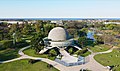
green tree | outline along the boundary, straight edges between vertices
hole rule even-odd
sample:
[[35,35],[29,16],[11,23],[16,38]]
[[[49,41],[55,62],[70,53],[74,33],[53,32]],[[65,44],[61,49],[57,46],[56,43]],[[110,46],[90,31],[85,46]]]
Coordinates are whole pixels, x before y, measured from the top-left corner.
[[37,33],[42,32],[40,33],[44,32],[44,27],[43,26],[44,22],[42,20],[38,20],[35,25],[35,29]]
[[120,25],[116,25],[116,27],[115,25],[113,31],[117,33],[119,33],[115,35],[117,35],[120,34]]
[[21,32],[21,27],[20,29],[18,24],[12,24],[9,31],[8,35],[9,37],[9,34],[12,39],[13,37],[14,32],[15,34],[16,41],[18,39],[21,39],[21,35],[22,37]]
[[80,55],[81,55],[87,52],[88,51],[87,48],[83,48],[82,50],[77,50],[79,51],[75,52],[75,54]]
[[95,34],[94,36],[95,40],[95,44],[105,43],[104,42],[104,38],[105,37],[101,36]]
[[35,29],[37,33],[40,33],[41,29],[41,25],[37,23],[36,25],[35,23]]
[[[9,38],[8,34],[9,36],[8,32],[8,28],[6,28],[8,26],[6,22],[4,22],[0,24],[0,28],[1,26],[0,31],[0,40],[5,40],[3,39]],[[3,28],[4,26],[5,28]]]
[[84,35],[83,37],[79,37],[78,40],[78,42],[81,46],[83,48],[87,40],[87,39]]
[[44,36],[40,35],[36,35],[32,38],[31,42],[32,40],[31,45],[35,50],[38,54],[42,49],[43,49],[45,45],[44,46],[44,42],[42,38]]
[[101,29],[103,29],[105,26],[106,25],[102,23],[104,22],[97,22],[94,24],[94,28]]
[[3,40],[4,38],[4,30],[0,30],[0,40]]
[[32,27],[28,24],[25,24],[22,30],[22,32],[25,36],[26,35],[30,34],[31,28]]
[[44,25],[45,36],[46,35],[47,36],[51,29],[52,29],[56,26],[53,24],[48,23]]
[[18,29],[18,25],[16,24],[12,24],[10,28],[9,32],[11,35],[17,31]]
[[71,48],[67,51],[71,54],[73,53],[73,48]]
[[13,47],[13,42],[10,40],[5,40],[3,43],[2,47],[5,48],[13,48],[14,46]]
[[85,37],[88,31],[88,28],[82,28],[81,31],[83,31],[85,34],[86,32]]
[[18,42],[22,40],[22,35],[20,31],[16,31],[15,34],[16,32],[15,38],[16,36],[16,41]]
[[105,29],[112,30],[113,30],[116,25],[117,24],[108,24],[104,26],[107,28]]
[[78,36],[80,37],[84,37],[85,36],[86,38],[87,34],[85,31],[80,31],[82,30],[78,31],[77,32]]
[[52,56],[56,56],[57,54],[57,52],[53,49],[52,48],[49,52],[50,55]]

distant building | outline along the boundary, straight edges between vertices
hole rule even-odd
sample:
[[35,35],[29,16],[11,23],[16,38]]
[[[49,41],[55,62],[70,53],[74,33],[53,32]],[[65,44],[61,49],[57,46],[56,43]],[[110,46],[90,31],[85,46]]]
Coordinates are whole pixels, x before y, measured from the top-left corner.
[[[4,23],[13,24],[24,24],[26,21],[0,21],[0,23]],[[29,24],[34,23],[37,21],[27,21],[28,25]]]
[[18,24],[16,23],[21,24],[24,22],[20,21],[0,21],[1,23],[5,23],[3,22],[10,24]]
[[63,21],[61,20],[53,20],[55,21],[51,21],[51,23],[55,23],[59,25],[63,25]]
[[120,24],[120,22],[104,22],[104,24]]

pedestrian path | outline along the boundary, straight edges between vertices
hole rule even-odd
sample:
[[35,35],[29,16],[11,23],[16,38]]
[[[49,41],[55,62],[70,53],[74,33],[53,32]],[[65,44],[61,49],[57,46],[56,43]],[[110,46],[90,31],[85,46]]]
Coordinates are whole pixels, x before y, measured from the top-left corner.
[[[89,62],[85,64],[76,66],[73,66],[67,67],[63,65],[51,60],[46,58],[42,58],[29,56],[23,53],[24,50],[30,48],[30,46],[26,46],[28,47],[25,47],[19,50],[18,54],[22,55],[21,56],[21,57],[10,60],[4,61],[0,61],[0,63],[6,63],[18,60],[25,59],[29,59],[40,60],[52,65],[56,68],[61,71],[81,71],[79,70],[83,68],[84,69],[88,69],[94,71],[110,71],[106,68],[108,67],[105,67],[97,62],[94,58],[95,55],[99,54],[112,52],[114,48],[112,48],[109,50],[104,52],[92,53],[91,55],[87,56],[89,58]],[[63,50],[64,51],[60,51],[62,55],[66,56],[70,56],[67,52]],[[71,60],[73,59],[68,59]]]
[[63,55],[61,60],[66,62],[69,63],[73,63],[78,61],[78,58],[70,55],[67,51],[62,48],[60,48],[60,53]]

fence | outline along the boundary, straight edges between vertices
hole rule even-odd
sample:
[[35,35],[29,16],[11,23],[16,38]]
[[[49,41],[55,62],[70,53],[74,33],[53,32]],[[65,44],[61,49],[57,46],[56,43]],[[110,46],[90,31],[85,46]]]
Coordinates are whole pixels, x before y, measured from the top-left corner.
[[81,57],[78,57],[78,61],[73,63],[68,63],[59,59],[55,59],[55,61],[65,66],[73,66],[80,65],[84,64],[88,62],[88,60],[87,60],[83,57],[79,56]]

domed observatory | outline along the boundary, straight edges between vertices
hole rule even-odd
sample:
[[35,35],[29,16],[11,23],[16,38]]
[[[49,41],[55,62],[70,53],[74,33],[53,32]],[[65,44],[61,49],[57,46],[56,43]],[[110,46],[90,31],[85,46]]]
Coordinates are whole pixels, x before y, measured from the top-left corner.
[[63,28],[61,27],[58,27],[54,28],[49,32],[47,40],[48,38],[50,45],[48,46],[55,47],[64,47],[72,45],[73,41],[74,40],[70,39],[69,38],[68,32]]
[[[66,66],[71,66],[72,63],[72,67],[74,65],[79,65],[81,63],[81,59],[80,61],[79,58],[72,56],[64,49],[69,48],[68,46],[72,46],[72,48],[78,48],[76,49],[81,50],[81,48],[74,44],[74,42],[73,38],[70,38],[68,32],[66,31],[67,30],[61,27],[56,27],[52,29],[49,33],[47,38],[44,38],[44,42],[46,46],[45,47],[44,49],[39,52],[39,54],[42,54],[48,50],[56,47],[59,48],[59,51],[62,56],[61,60],[59,59],[55,59],[56,62],[63,64]],[[78,61],[79,59],[79,63]]]
[[49,32],[48,39],[51,39],[53,41],[64,41],[68,40],[68,37],[69,39],[68,33],[64,28],[60,27],[55,27],[57,28],[54,28]]

